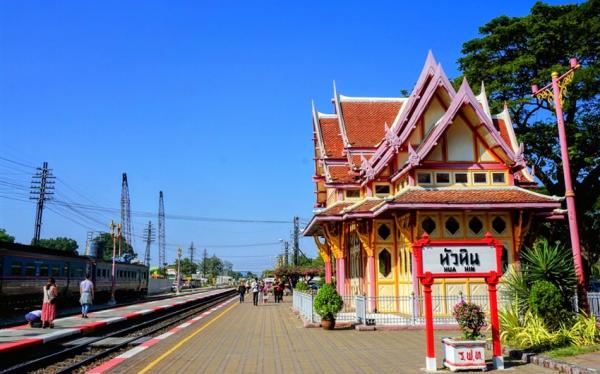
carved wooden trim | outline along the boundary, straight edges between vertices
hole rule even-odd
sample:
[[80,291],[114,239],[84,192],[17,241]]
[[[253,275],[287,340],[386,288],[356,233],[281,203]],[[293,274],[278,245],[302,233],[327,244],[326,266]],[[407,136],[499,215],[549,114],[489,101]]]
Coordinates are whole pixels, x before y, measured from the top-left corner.
[[327,242],[326,240],[325,243],[321,243],[321,242],[318,235],[313,235],[313,238],[321,256],[325,263],[326,262],[331,262],[331,251]]
[[341,230],[338,223],[327,223],[323,225],[324,231],[324,235],[329,246],[332,252],[336,259],[344,258],[344,253],[342,249],[342,244],[341,236],[343,236],[343,230]]
[[356,232],[364,250],[369,257],[374,257],[373,237],[374,233],[373,229],[373,225],[369,225],[370,221],[364,221],[357,224],[357,228]]

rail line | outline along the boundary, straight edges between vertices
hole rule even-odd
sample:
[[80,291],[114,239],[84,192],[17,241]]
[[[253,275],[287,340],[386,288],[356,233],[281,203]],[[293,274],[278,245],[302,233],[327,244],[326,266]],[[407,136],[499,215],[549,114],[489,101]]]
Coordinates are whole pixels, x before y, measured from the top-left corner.
[[[106,333],[101,336],[87,339],[80,344],[58,350],[2,370],[0,374],[33,372],[72,373],[84,367],[90,366],[110,355],[115,354],[126,348],[133,342],[142,338],[157,335],[164,330],[185,320],[194,315],[211,308],[234,295],[235,291],[225,293],[201,299],[191,305],[182,306],[154,318],[150,318],[136,324],[127,326],[119,330]],[[124,338],[121,342],[108,347],[91,348],[93,344],[105,339],[117,337]]]

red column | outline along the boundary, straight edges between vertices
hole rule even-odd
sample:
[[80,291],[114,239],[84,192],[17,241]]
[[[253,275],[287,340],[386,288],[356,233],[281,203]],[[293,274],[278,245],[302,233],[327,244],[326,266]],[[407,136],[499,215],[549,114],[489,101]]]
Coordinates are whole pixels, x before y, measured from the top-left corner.
[[503,357],[501,347],[499,329],[498,309],[497,302],[497,285],[499,278],[495,272],[492,272],[492,275],[486,279],[488,287],[490,310],[490,316],[492,332],[493,348],[493,364],[496,369],[504,369]]
[[326,261],[325,264],[325,280],[327,284],[331,284],[332,282],[332,266],[331,261]]
[[423,287],[425,310],[426,339],[426,371],[436,371],[437,365],[435,356],[433,323],[432,300],[432,291],[431,287],[434,281],[429,272],[427,272],[421,280]]

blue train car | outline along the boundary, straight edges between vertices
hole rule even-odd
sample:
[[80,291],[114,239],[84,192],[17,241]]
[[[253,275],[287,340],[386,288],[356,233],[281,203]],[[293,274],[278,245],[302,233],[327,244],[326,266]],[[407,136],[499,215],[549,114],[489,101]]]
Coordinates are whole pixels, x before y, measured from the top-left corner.
[[[76,302],[79,297],[79,283],[83,280],[86,273],[90,274],[95,285],[96,299],[100,301],[110,296],[112,277],[112,263],[91,257],[74,255],[59,251],[33,246],[11,243],[0,242],[0,305],[11,307],[41,304],[42,290],[49,277],[55,278],[59,290],[60,300],[67,302]],[[116,292],[119,297],[142,296],[146,295],[148,284],[148,267],[139,264],[117,263],[115,268],[116,272]]]

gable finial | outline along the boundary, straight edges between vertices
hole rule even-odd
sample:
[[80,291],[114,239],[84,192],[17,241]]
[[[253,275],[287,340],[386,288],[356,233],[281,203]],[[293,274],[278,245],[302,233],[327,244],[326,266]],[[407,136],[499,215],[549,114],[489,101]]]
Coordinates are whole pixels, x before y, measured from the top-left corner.
[[517,154],[515,156],[515,162],[517,165],[526,166],[526,162],[524,152],[524,144],[520,142],[519,147]]
[[418,154],[409,142],[408,147],[408,152],[409,154],[408,161],[411,166],[418,166],[420,162],[420,158]]
[[385,140],[388,146],[394,148],[395,152],[397,153],[401,145],[400,138],[395,132],[391,130],[386,121],[384,124],[385,136]]
[[333,80],[333,89],[334,99],[338,100],[337,99],[337,93],[336,82],[337,81]]
[[535,164],[532,164],[531,171],[531,176],[534,177],[535,177],[535,171],[536,173]]

